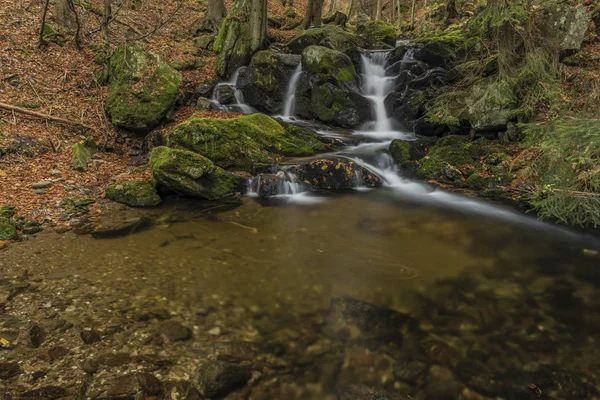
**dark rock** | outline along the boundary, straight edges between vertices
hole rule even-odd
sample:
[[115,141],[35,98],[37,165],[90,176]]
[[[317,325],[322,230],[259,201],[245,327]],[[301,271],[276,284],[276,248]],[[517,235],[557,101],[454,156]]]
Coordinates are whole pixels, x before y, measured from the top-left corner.
[[308,163],[299,165],[295,168],[295,172],[299,180],[316,189],[333,190],[345,190],[360,187],[378,187],[382,185],[382,179],[371,172],[351,161],[344,159],[316,159]]
[[219,103],[224,105],[233,104],[237,103],[235,96],[235,90],[233,86],[227,85],[218,85],[215,90],[214,94],[215,98]]
[[456,378],[451,370],[444,367],[434,365],[430,369],[426,379],[426,384],[424,387],[426,394],[426,398],[445,400],[452,400],[457,399],[463,388],[463,386]]
[[208,111],[212,109],[213,105],[207,98],[203,97],[199,97],[197,101],[196,102],[196,109],[203,111]]
[[171,318],[171,315],[168,310],[161,308],[157,309],[156,309],[145,312],[143,312],[137,315],[136,318],[139,321],[148,321],[154,319],[160,320],[162,321],[167,320]]
[[105,217],[101,217],[94,225],[93,231],[91,233],[92,237],[97,238],[108,238],[125,236],[145,228],[149,225],[150,221],[147,217],[139,215],[126,215],[113,215]]
[[21,399],[46,399],[50,400],[62,398],[68,396],[69,392],[65,388],[57,386],[46,386],[42,387],[22,393],[19,397]]
[[161,383],[154,375],[147,373],[138,373],[112,377],[108,380],[98,381],[93,381],[88,393],[92,393],[94,398],[99,398],[108,400],[127,399],[132,399],[138,395],[142,397],[159,395],[163,392]]
[[252,343],[240,342],[236,342],[232,343],[228,343],[221,345],[217,345],[217,358],[219,361],[223,361],[231,363],[240,363],[246,361],[250,361],[254,359],[258,351],[258,350]]
[[132,362],[133,360],[132,356],[128,353],[122,353],[124,352],[117,353],[107,352],[97,357],[96,362],[98,365],[102,365],[106,366],[115,367],[126,365]]
[[48,181],[40,181],[31,185],[32,188],[35,189],[44,189],[49,188],[52,186],[52,182]]
[[441,340],[433,340],[427,340],[421,343],[421,346],[425,354],[434,364],[438,364],[448,366],[457,362],[458,354],[459,354],[457,350]]
[[200,392],[195,388],[193,384],[188,381],[170,381],[164,383],[164,391],[166,398],[170,399],[187,400],[202,400],[202,396]]
[[204,396],[209,398],[222,397],[244,385],[251,377],[251,371],[249,367],[218,361],[210,361],[201,365],[198,370],[198,376],[199,390]]
[[419,118],[413,122],[413,130],[415,134],[420,136],[427,137],[442,137],[450,133],[450,130],[448,126],[442,125],[432,122],[427,121],[426,117],[424,116]]
[[67,348],[60,346],[54,346],[39,354],[39,358],[40,358],[50,363],[52,363],[67,356],[71,352]]
[[29,340],[31,347],[37,348],[41,346],[41,344],[45,341],[46,337],[46,333],[44,329],[39,325],[38,324],[34,324],[29,330],[28,334]]
[[206,80],[201,83],[197,86],[195,90],[195,94],[199,97],[210,98],[212,95],[216,87],[219,82],[216,80]]
[[31,373],[31,378],[34,382],[38,380],[43,379],[47,376],[47,372],[42,370],[38,370]]
[[415,58],[432,67],[444,67],[446,68],[451,65],[454,60],[455,54],[448,46],[442,43],[437,43],[431,42],[426,44],[423,48],[419,49],[415,52]]
[[22,367],[18,363],[14,362],[0,362],[0,379],[5,380],[9,379],[16,376],[20,375],[23,371]]
[[188,340],[192,337],[192,333],[190,329],[178,322],[174,321],[171,321],[164,324],[161,328],[161,334],[171,341],[183,341]]
[[348,297],[340,297],[332,299],[326,330],[329,335],[346,340],[358,341],[375,344],[380,344],[393,343],[400,346],[403,340],[403,330],[413,321],[410,317],[393,310],[377,306],[355,299]]
[[80,366],[82,370],[89,374],[93,374],[98,371],[99,367],[100,369],[100,364],[97,358],[87,358],[82,362]]
[[252,182],[252,191],[262,197],[269,197],[281,194],[291,194],[291,184],[300,186],[300,191],[306,191],[311,189],[310,186],[302,182],[294,182],[292,177],[281,170],[278,174],[259,174]]
[[101,340],[101,336],[100,335],[96,330],[92,329],[85,329],[87,330],[83,330],[79,333],[81,338],[84,343],[90,345],[100,341]]

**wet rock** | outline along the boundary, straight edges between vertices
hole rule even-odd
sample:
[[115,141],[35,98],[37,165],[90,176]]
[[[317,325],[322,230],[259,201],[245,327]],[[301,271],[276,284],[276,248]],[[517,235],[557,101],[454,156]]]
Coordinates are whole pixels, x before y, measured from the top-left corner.
[[216,87],[218,83],[218,81],[214,80],[208,80],[201,83],[196,87],[195,92],[199,97],[208,98],[210,98]]
[[15,240],[19,237],[16,229],[16,225],[11,219],[0,216],[0,241],[7,240]]
[[35,324],[29,329],[28,334],[29,342],[30,346],[36,348],[40,347],[43,342],[45,341],[46,337],[46,333],[44,329],[40,325],[36,324]]
[[129,364],[133,361],[133,357],[128,353],[119,352],[117,353],[108,352],[98,356],[96,360],[96,364],[101,365],[112,367],[117,367]]
[[101,336],[100,335],[96,330],[92,329],[85,329],[87,330],[83,330],[79,333],[81,338],[84,343],[90,345],[100,341],[101,340]]
[[344,340],[348,340],[365,342],[369,344],[380,344],[393,343],[400,346],[403,340],[403,330],[412,322],[410,317],[393,310],[377,306],[349,297],[332,298],[330,310],[327,322],[326,332],[331,336]]
[[139,321],[147,321],[152,320],[154,319],[163,321],[171,318],[171,315],[168,310],[162,308],[158,308],[158,309],[151,310],[146,312],[141,312],[140,314],[136,315],[136,319]]
[[415,383],[419,377],[423,375],[428,369],[429,365],[423,361],[408,359],[399,359],[394,367],[394,376],[399,380],[410,383]]
[[174,321],[171,321],[164,324],[161,328],[161,334],[165,336],[168,340],[173,341],[182,341],[189,340],[192,336],[191,329],[185,326],[178,322]]
[[364,39],[349,32],[338,26],[328,25],[322,28],[314,28],[305,30],[290,40],[287,46],[294,54],[300,54],[308,47],[312,45],[317,45],[326,47],[347,54],[356,65],[360,62],[361,49],[368,48],[368,44]]
[[52,400],[62,398],[68,396],[69,392],[65,388],[58,386],[45,386],[32,390],[22,393],[19,397],[19,399],[43,399]]
[[94,380],[88,390],[88,397],[95,398],[100,398],[108,400],[127,399],[132,399],[137,396],[141,398],[148,396],[154,396],[162,394],[162,386],[160,381],[153,375],[149,373],[137,373],[113,377],[107,380],[98,381]]
[[23,369],[18,363],[14,362],[0,362],[0,379],[5,380],[12,378],[19,375],[23,373]]
[[134,207],[151,207],[159,205],[161,203],[161,199],[153,185],[147,181],[139,180],[131,180],[122,183],[109,186],[106,190],[106,197],[114,201]]
[[55,346],[48,349],[41,353],[38,357],[50,363],[54,362],[65,357],[70,354],[70,350],[64,347],[60,346]]
[[360,187],[379,187],[383,184],[381,178],[352,161],[343,159],[316,159],[308,163],[299,165],[294,168],[295,173],[299,180],[316,189],[333,190],[345,190]]
[[356,78],[356,72],[352,60],[344,53],[321,46],[308,46],[302,53],[302,64],[303,68],[316,78],[323,81],[332,81],[342,85],[348,84],[354,82]]
[[459,354],[457,350],[446,343],[440,340],[427,340],[423,342],[422,341],[421,346],[426,356],[434,363],[448,366],[449,365],[454,364],[458,361],[457,359]]
[[210,361],[201,365],[198,370],[198,377],[199,390],[204,396],[209,398],[222,397],[246,384],[251,377],[251,371],[249,367],[218,361]]
[[228,85],[218,85],[215,90],[214,94],[216,99],[219,103],[224,105],[233,104],[237,103],[235,96],[235,90],[232,86]]
[[83,361],[80,366],[82,370],[89,374],[93,374],[97,372],[101,365],[98,360],[99,359],[93,358],[88,358]]
[[207,111],[211,110],[213,106],[212,104],[207,98],[203,97],[199,97],[196,103],[196,109],[203,111]]
[[307,191],[312,188],[303,182],[299,182],[293,177],[283,171],[281,171],[276,174],[259,174],[252,182],[252,191],[262,197],[268,197],[280,194],[292,194],[296,189],[299,191]]
[[93,238],[107,238],[125,236],[145,228],[149,225],[150,221],[147,217],[139,215],[129,215],[125,214],[117,215],[103,216],[95,223],[91,234]]
[[230,363],[240,363],[244,361],[251,361],[255,357],[258,352],[257,348],[253,344],[244,342],[237,342],[233,343],[229,343],[218,346],[216,352],[218,360]]
[[180,400],[202,400],[202,395],[194,385],[188,381],[170,381],[164,383],[164,394],[167,399]]

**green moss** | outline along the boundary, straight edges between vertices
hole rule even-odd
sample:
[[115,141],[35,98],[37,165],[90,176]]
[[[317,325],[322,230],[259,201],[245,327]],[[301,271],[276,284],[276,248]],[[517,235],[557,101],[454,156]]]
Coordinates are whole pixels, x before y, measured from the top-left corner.
[[368,22],[365,26],[365,34],[370,42],[382,42],[393,46],[395,43],[397,38],[397,34],[395,29],[389,22],[381,20],[376,20]]
[[466,180],[465,184],[467,188],[474,190],[479,190],[477,191],[484,189],[487,185],[489,180],[478,173],[474,173]]
[[17,240],[18,236],[16,228],[15,223],[9,219],[4,217],[0,217],[0,240]]
[[316,134],[296,136],[291,130],[286,130],[282,125],[272,118],[263,114],[254,114],[231,119],[202,118],[192,117],[175,128],[167,137],[167,144],[171,147],[186,149],[203,155],[222,168],[235,168],[252,172],[258,164],[271,162],[281,155],[310,155],[323,149],[323,145]]
[[49,24],[45,23],[43,27],[43,29],[42,36],[44,41],[54,43],[62,47],[65,44],[63,35],[54,30]]
[[0,206],[0,218],[10,218],[14,216],[15,214],[15,210],[14,212],[15,207],[11,205],[4,205]]
[[153,186],[148,182],[140,180],[132,180],[120,184],[112,185],[106,189],[106,197],[114,201],[135,207],[150,207],[159,205],[161,203],[161,199]]
[[88,171],[88,166],[92,161],[92,150],[84,145],[84,143],[80,142],[72,145],[72,153],[71,166],[75,169],[81,171]]
[[395,163],[401,167],[405,168],[411,160],[410,151],[410,143],[397,139],[392,141],[389,147],[389,151]]
[[279,82],[275,74],[274,68],[281,68],[279,60],[272,51],[266,50],[256,53],[253,57],[250,66],[256,73],[256,83],[261,87],[267,91],[273,91],[277,89]]
[[127,45],[117,49],[111,59],[111,77],[112,81],[106,104],[108,113],[114,125],[137,133],[144,134],[157,127],[171,109],[177,97],[182,78],[181,74],[152,54],[143,52],[139,45]]
[[475,159],[473,156],[473,150],[466,136],[454,135],[450,135],[441,139],[433,146],[429,150],[428,154],[418,162],[418,174],[427,179],[438,179],[442,174],[443,169],[448,166],[458,170],[462,174],[468,175],[469,169],[464,167],[474,164]]
[[326,80],[331,80],[346,83],[354,81],[356,76],[356,72],[351,59],[344,53],[321,46],[309,46],[302,53],[302,66],[313,75],[319,79]]
[[325,83],[313,88],[311,98],[312,96],[312,105],[315,113],[322,122],[330,122],[334,120],[337,113],[344,111],[355,106],[354,104],[342,90],[329,83]]
[[198,154],[189,151],[173,149],[165,147],[158,147],[152,150],[149,164],[154,178],[162,187],[175,193],[195,197],[213,200],[221,198],[233,192],[240,186],[242,179],[216,166],[208,159]]

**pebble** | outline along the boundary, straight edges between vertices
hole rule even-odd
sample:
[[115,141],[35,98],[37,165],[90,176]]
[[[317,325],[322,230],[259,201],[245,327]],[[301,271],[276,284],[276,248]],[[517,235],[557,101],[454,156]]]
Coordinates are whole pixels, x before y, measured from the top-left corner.
[[165,337],[171,341],[183,341],[191,339],[192,334],[191,330],[187,327],[178,322],[166,322],[162,327],[161,332]]
[[57,176],[61,175],[61,171],[53,169],[49,171],[52,176]]
[[6,380],[19,375],[23,372],[22,368],[18,363],[14,362],[0,362],[0,380]]
[[222,332],[221,328],[219,327],[214,327],[208,331],[209,334],[215,336],[220,336]]
[[37,189],[33,192],[35,192],[35,194],[41,195],[45,194],[45,190],[43,189]]
[[86,344],[90,345],[100,341],[102,339],[101,338],[100,334],[96,331],[92,329],[87,329],[80,332],[80,336],[83,342]]

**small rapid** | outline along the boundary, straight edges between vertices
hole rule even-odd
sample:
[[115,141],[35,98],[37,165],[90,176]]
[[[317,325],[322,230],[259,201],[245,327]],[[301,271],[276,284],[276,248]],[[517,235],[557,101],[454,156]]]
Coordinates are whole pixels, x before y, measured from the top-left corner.
[[[215,109],[227,112],[240,112],[246,114],[252,114],[258,112],[252,107],[246,103],[242,91],[239,89],[237,84],[240,72],[243,67],[237,70],[228,81],[217,84],[209,100]],[[227,104],[222,104],[218,95],[220,88],[228,88],[232,90],[235,101]]]

